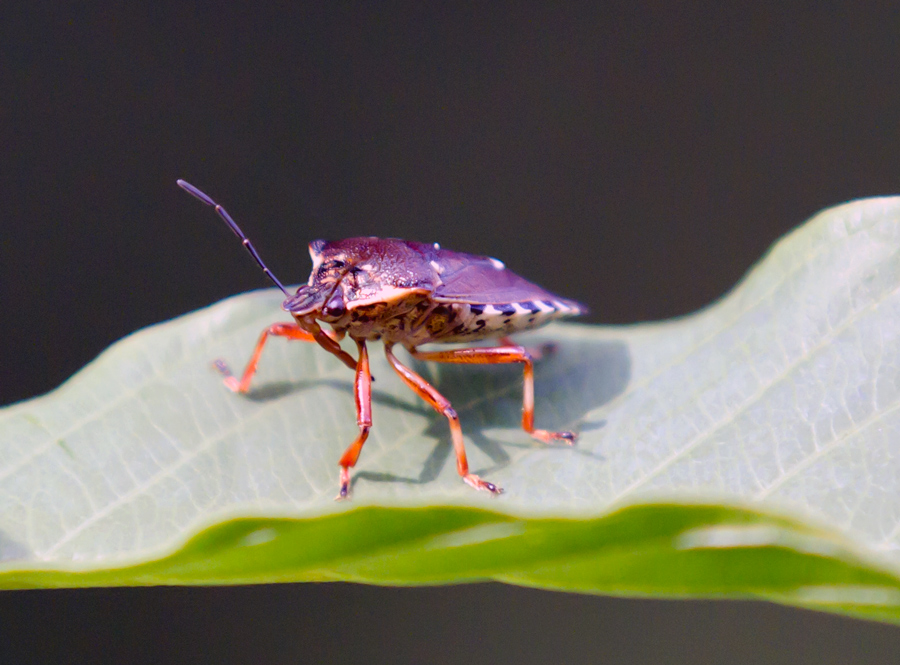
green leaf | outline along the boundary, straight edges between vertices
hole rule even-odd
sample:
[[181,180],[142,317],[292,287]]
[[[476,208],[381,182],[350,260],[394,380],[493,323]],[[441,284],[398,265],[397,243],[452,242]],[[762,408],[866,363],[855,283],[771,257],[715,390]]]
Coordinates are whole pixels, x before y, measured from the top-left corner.
[[59,389],[46,396],[0,410],[0,588],[150,584],[217,584],[340,579],[402,586],[493,579],[519,584],[605,594],[752,597],[900,622],[900,261],[900,197],[855,202],[824,212],[781,241],[729,296],[700,313],[671,322],[615,328],[559,324],[522,339],[529,344],[554,339],[559,351],[539,363],[536,373],[537,426],[581,431],[578,447],[544,447],[520,431],[521,368],[412,364],[452,401],[461,418],[472,470],[507,489],[498,499],[469,489],[457,475],[446,421],[410,393],[374,348],[374,425],[357,467],[352,502],[336,502],[339,456],[356,435],[351,371],[314,345],[275,339],[267,345],[251,394],[242,397],[225,390],[210,361],[221,356],[237,366],[245,361],[263,327],[285,318],[277,291],[250,293],[133,335],[115,345]]

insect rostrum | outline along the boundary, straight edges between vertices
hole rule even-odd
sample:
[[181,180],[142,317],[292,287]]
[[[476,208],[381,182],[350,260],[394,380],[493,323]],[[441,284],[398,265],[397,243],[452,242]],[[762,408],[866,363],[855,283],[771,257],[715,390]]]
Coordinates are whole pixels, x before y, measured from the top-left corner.
[[[460,477],[471,487],[497,494],[503,490],[469,472],[459,419],[449,401],[424,379],[397,359],[392,350],[398,343],[417,359],[447,363],[492,364],[519,363],[524,366],[523,429],[541,442],[575,443],[572,432],[552,432],[534,427],[534,353],[507,340],[510,334],[536,328],[558,318],[586,313],[584,305],[554,295],[510,271],[497,259],[445,250],[438,245],[389,238],[363,237],[333,241],[315,240],[308,245],[313,264],[308,283],[291,295],[265,265],[253,245],[226,211],[203,192],[181,179],[177,184],[204,203],[215,208],[271,280],[286,294],[282,308],[293,316],[294,323],[275,323],[263,331],[240,380],[233,376],[224,362],[216,361],[216,367],[224,374],[226,386],[234,392],[247,392],[266,341],[271,335],[317,343],[355,371],[354,390],[359,434],[340,459],[340,499],[348,497],[351,467],[355,466],[372,425],[371,386],[367,341],[383,341],[388,361],[404,382],[426,402],[448,419]],[[462,348],[445,351],[420,351],[417,347],[430,343],[466,342],[499,337],[501,346]],[[347,335],[357,344],[358,358],[354,358],[338,344]]]

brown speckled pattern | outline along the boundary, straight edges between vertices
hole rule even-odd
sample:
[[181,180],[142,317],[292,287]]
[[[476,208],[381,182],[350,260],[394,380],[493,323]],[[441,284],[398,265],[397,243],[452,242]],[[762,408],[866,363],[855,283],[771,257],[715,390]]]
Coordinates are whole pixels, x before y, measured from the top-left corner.
[[465,342],[500,337],[540,327],[557,318],[578,314],[579,310],[566,302],[553,300],[485,305],[458,303],[434,303],[420,295],[409,299],[391,303],[381,302],[353,309],[346,323],[336,324],[335,329],[358,339],[391,341],[410,347],[433,342]]

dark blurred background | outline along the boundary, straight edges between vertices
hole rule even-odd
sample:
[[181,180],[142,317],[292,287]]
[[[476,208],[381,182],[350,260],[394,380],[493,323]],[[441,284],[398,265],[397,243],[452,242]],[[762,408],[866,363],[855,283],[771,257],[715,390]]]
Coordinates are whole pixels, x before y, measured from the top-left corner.
[[[776,239],[820,209],[854,198],[900,192],[900,17],[864,3],[754,4],[618,2],[522,3],[287,3],[265,6],[163,1],[155,3],[16,3],[3,7],[0,41],[0,405],[32,397],[58,385],[116,340],[130,332],[268,283],[215,214],[174,186],[180,176],[203,188],[229,209],[283,282],[306,281],[308,240],[370,234],[438,242],[453,249],[490,254],[554,292],[588,303],[594,323],[626,323],[684,315],[724,295]],[[491,585],[406,590],[337,585],[287,585],[236,589],[144,589],[0,592],[0,662],[437,663],[517,662],[788,663],[896,662],[900,639],[896,628],[754,603],[670,602],[584,597]]]

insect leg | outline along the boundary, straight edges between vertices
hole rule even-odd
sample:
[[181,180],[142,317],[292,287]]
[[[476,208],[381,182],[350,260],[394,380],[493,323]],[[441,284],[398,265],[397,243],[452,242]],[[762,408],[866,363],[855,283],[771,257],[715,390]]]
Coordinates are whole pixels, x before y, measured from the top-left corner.
[[501,494],[503,490],[492,483],[483,480],[476,475],[469,472],[461,428],[458,416],[448,400],[420,376],[401,363],[392,352],[391,345],[385,343],[385,352],[388,360],[394,369],[408,386],[439,413],[447,417],[450,426],[453,444],[457,458],[458,473],[468,485],[478,490],[488,491],[494,494]]
[[[531,356],[534,361],[539,361],[546,356],[549,356],[555,353],[557,347],[555,343],[551,342],[547,342],[535,347],[523,347],[526,352]],[[501,338],[500,337],[498,346],[519,346],[510,336],[505,336]]]
[[430,352],[410,351],[414,357],[421,360],[448,363],[473,364],[495,364],[522,363],[524,367],[524,386],[522,428],[535,438],[545,443],[561,440],[573,445],[576,437],[574,433],[566,431],[554,432],[534,428],[534,381],[533,358],[526,349],[520,346],[501,346],[497,347],[466,348],[447,351]]
[[[295,323],[277,323],[264,330],[259,339],[252,355],[244,370],[240,381],[234,376],[226,363],[220,359],[214,362],[215,366],[224,377],[224,382],[227,387],[234,392],[245,393],[249,390],[250,382],[257,369],[258,363],[263,349],[269,336],[280,336],[295,340],[314,342],[319,341],[314,335],[302,329]],[[355,368],[356,362],[351,359],[352,367]],[[337,342],[331,340],[336,347]]]
[[341,500],[348,497],[350,485],[350,468],[355,466],[372,424],[371,395],[371,377],[367,349],[364,340],[357,340],[359,351],[359,359],[357,363],[354,390],[359,434],[357,438],[346,450],[340,460],[340,491],[335,500]]
[[327,332],[320,327],[314,320],[306,320],[304,323],[305,328],[311,336],[312,340],[316,342],[327,351],[335,356],[351,369],[356,370],[358,366],[358,362],[349,355],[349,354],[342,350],[338,342],[341,337],[336,336],[334,332]]

